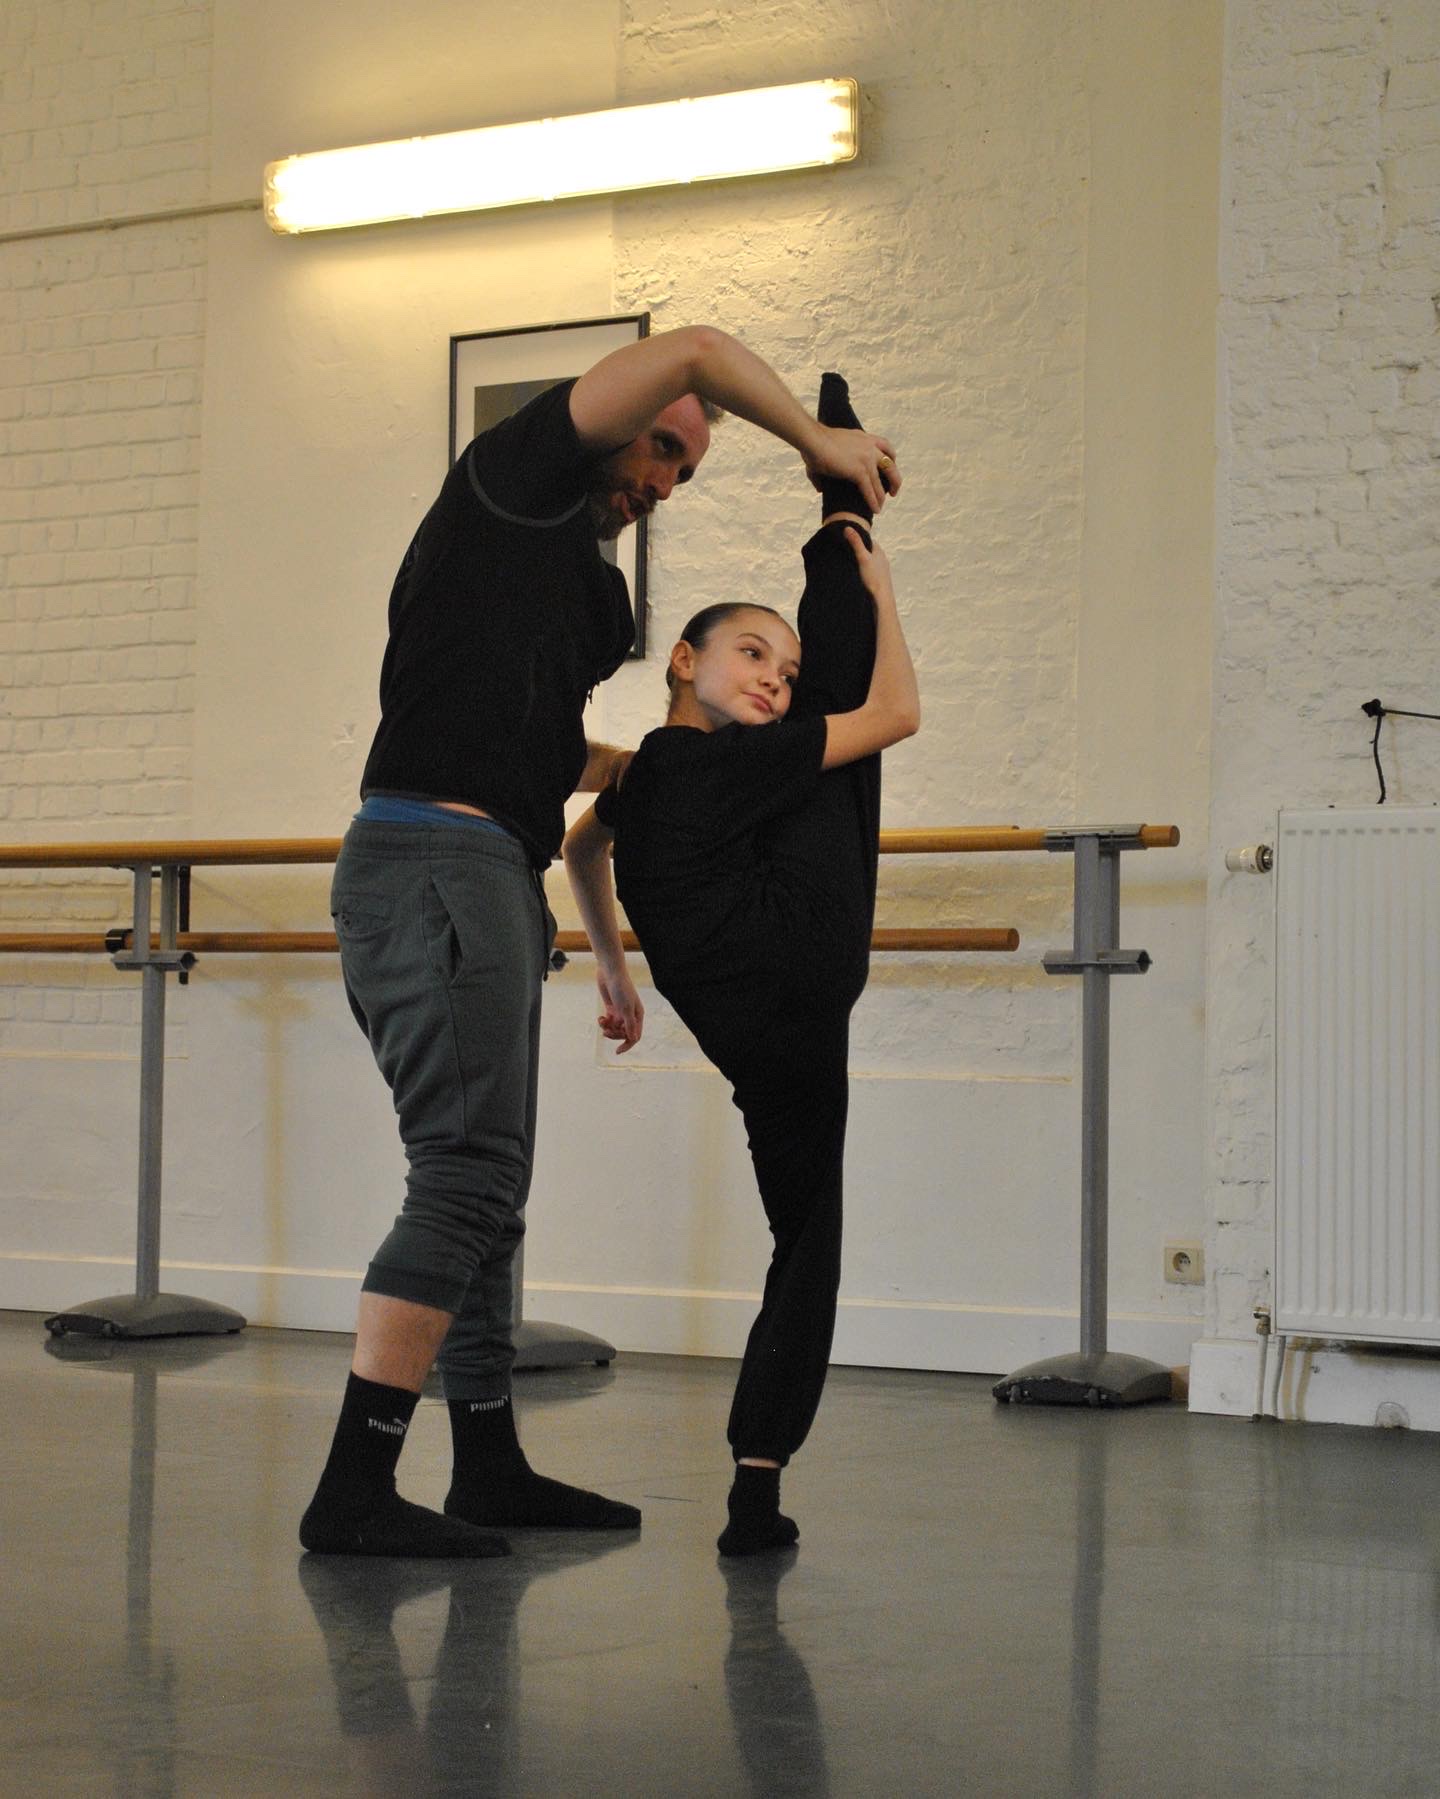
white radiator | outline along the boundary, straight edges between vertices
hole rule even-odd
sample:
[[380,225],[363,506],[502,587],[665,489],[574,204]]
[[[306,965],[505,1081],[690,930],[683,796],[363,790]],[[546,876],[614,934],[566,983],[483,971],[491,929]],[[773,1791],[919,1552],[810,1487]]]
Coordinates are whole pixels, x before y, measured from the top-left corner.
[[1280,813],[1277,844],[1277,1069],[1275,1329],[1281,1333],[1411,1344],[1440,1344],[1440,810],[1375,808]]

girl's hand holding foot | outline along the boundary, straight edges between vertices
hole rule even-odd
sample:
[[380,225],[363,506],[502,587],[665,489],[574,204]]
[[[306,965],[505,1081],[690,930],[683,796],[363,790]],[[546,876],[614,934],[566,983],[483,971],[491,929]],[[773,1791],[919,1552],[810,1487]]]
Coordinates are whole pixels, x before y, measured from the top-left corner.
[[872,540],[872,547],[868,548],[860,534],[853,526],[846,525],[845,535],[855,555],[863,584],[873,597],[894,600],[894,594],[890,563],[882,547]]

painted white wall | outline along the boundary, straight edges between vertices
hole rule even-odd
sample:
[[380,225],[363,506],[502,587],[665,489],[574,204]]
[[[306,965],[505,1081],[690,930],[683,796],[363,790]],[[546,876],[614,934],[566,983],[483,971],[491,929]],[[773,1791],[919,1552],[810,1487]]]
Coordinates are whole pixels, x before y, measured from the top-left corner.
[[1214,452],[1210,434],[1194,427],[1213,407],[1217,234],[1214,149],[1219,119],[1221,0],[1168,9],[1137,1],[1094,8],[1088,79],[1091,156],[1088,215],[1084,475],[1076,681],[1076,817],[1081,820],[1165,820],[1181,827],[1178,850],[1127,858],[1123,872],[1122,942],[1149,950],[1155,963],[1146,977],[1114,983],[1111,1270],[1117,1293],[1157,1292],[1160,1310],[1193,1316],[1198,1289],[1155,1283],[1165,1241],[1193,1240],[1196,1214],[1190,1170],[1203,1164],[1207,1122],[1203,1102],[1204,927],[1208,829]]
[[[1368,804],[1378,796],[1363,701],[1440,712],[1440,474],[1435,425],[1440,369],[1435,270],[1440,266],[1440,13],[1426,2],[1231,0],[1227,24],[1221,274],[1217,568],[1208,969],[1209,1253],[1208,1343],[1195,1354],[1192,1402],[1217,1411],[1251,1410],[1256,1356],[1252,1310],[1269,1301],[1274,1215],[1273,898],[1269,882],[1224,872],[1224,848],[1271,838],[1281,807]],[[1440,726],[1397,720],[1385,723],[1383,749],[1392,805],[1440,801]],[[1299,1383],[1290,1414],[1372,1423],[1378,1406],[1372,1372],[1330,1355],[1321,1384]],[[1420,1363],[1432,1397],[1396,1396],[1418,1420],[1435,1415],[1440,1365]]]
[[[803,10],[746,0],[702,18],[666,1],[477,9],[424,0],[419,9],[216,3],[210,47],[210,196],[254,192],[263,161],[296,149],[832,71],[856,73],[865,92],[863,160],[848,170],[530,213],[282,242],[245,214],[208,224],[189,828],[207,836],[339,834],[369,741],[389,579],[441,476],[450,333],[649,307],[657,327],[705,319],[738,332],[807,394],[826,365],[846,369],[864,414],[898,436],[908,485],[885,524],[925,685],[926,730],[888,763],[887,823],[1179,821],[1184,849],[1126,863],[1125,936],[1157,957],[1153,973],[1117,990],[1112,1339],[1176,1362],[1199,1327],[1197,1292],[1161,1285],[1162,1240],[1202,1235],[1202,864],[1207,793],[1213,264],[1218,6],[874,5],[828,0]],[[886,866],[883,921],[1016,923],[1026,939],[1018,959],[883,961],[857,1016],[847,1268],[837,1353],[844,1359],[999,1371],[1074,1342],[1078,1106],[1074,988],[1043,976],[1038,956],[1069,937],[1068,865],[1021,857]],[[210,1292],[267,1321],[348,1327],[358,1276],[398,1197],[399,1160],[385,1096],[329,966],[277,959],[207,963],[173,1008],[165,1246],[178,1286]],[[733,1352],[742,1340],[767,1250],[734,1109],[659,1005],[646,1050],[616,1067],[595,1041],[590,970],[580,961],[551,982],[528,1268],[532,1311],[604,1329],[625,1347]],[[84,1061],[89,1023],[66,1017],[47,1038],[9,1037],[5,1104],[36,1120],[0,1180],[5,1239],[0,1304],[52,1306],[120,1285],[130,1226],[129,1152],[131,1040],[107,1040],[107,1063]],[[735,421],[721,431],[702,479],[656,522],[651,570],[656,642],[715,594],[794,595],[797,547],[816,506],[788,452]],[[316,926],[324,916],[323,870],[197,877],[197,923]],[[659,655],[608,684],[596,729],[632,740],[659,716]],[[74,995],[119,980],[46,966],[47,991]]]

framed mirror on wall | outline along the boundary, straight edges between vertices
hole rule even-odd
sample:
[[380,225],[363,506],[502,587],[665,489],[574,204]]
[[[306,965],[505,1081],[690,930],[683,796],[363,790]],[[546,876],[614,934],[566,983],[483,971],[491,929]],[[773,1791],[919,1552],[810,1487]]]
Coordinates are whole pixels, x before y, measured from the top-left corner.
[[[613,350],[649,335],[649,312],[618,317],[455,335],[450,338],[450,402],[449,459],[453,464],[472,439],[560,381],[580,375]],[[613,542],[600,544],[601,553],[626,575],[636,626],[632,659],[645,656],[648,618],[647,583],[648,520],[644,516]]]

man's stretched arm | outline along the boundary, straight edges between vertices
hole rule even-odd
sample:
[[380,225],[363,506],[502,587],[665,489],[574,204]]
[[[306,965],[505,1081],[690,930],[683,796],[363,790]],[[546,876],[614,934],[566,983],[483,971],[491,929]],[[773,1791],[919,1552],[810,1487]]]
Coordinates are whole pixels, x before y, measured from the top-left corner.
[[663,409],[690,392],[774,434],[796,449],[815,483],[823,476],[853,481],[876,512],[901,483],[892,445],[881,435],[822,426],[806,410],[767,364],[729,334],[707,326],[690,326],[658,334],[614,351],[581,377],[570,394],[571,415],[582,442],[592,449],[613,449],[632,441]]

